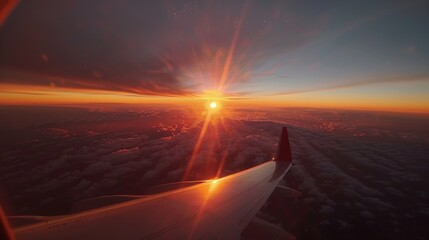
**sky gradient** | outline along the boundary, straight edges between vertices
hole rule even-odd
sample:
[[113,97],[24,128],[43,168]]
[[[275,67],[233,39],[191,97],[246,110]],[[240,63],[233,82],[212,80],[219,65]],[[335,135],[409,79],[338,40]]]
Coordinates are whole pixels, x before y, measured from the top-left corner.
[[201,100],[212,99],[224,100],[225,104],[268,107],[274,106],[354,108],[429,113],[429,32],[427,28],[429,17],[425,11],[429,5],[423,1],[326,1],[322,2],[298,1],[142,1],[86,1],[68,2],[48,1],[36,2],[20,2],[0,28],[0,103],[6,105],[12,104],[119,103],[194,103]]

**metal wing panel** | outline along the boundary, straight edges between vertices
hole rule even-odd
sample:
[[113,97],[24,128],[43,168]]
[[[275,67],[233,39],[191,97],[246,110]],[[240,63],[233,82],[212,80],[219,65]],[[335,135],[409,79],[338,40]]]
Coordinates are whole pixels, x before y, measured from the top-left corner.
[[271,193],[287,169],[273,182],[272,177],[282,163],[271,161],[243,172],[185,189],[178,190],[149,199],[140,199],[108,207],[63,217],[43,223],[14,230],[18,239],[73,239],[85,237],[90,238],[115,239],[177,239],[190,238],[199,239],[208,235],[222,238],[239,235],[244,228],[264,203]]

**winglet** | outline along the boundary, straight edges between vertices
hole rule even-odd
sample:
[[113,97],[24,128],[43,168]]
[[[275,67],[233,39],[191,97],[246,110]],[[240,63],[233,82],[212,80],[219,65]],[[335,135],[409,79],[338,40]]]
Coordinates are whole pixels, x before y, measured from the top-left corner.
[[292,160],[291,150],[288,136],[288,132],[287,127],[283,127],[282,131],[277,148],[276,156],[275,157],[274,161],[289,162],[293,161]]

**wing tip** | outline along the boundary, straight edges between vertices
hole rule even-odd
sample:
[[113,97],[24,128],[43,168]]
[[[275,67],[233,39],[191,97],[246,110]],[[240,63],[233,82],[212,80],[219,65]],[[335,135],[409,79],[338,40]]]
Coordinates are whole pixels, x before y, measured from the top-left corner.
[[277,150],[276,155],[274,160],[276,161],[283,162],[290,162],[292,161],[292,157],[289,139],[287,127],[283,127],[282,130],[277,148]]

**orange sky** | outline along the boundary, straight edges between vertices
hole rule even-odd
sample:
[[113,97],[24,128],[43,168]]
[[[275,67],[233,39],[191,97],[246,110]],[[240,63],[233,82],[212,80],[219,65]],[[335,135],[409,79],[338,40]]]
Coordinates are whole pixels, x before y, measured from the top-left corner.
[[[226,106],[233,107],[300,107],[323,108],[364,109],[370,110],[423,113],[429,113],[429,102],[427,98],[423,96],[409,96],[405,100],[403,96],[390,97],[388,96],[378,96],[369,95],[363,98],[356,89],[346,90],[333,90],[273,96],[248,96],[244,95],[240,96],[235,95],[231,96],[209,91],[195,96],[162,96],[142,95],[101,90],[71,89],[67,88],[4,84],[0,84],[0,105],[64,105],[106,103],[139,104],[193,104],[202,106],[213,100],[217,101]],[[356,92],[354,95],[349,92]]]

